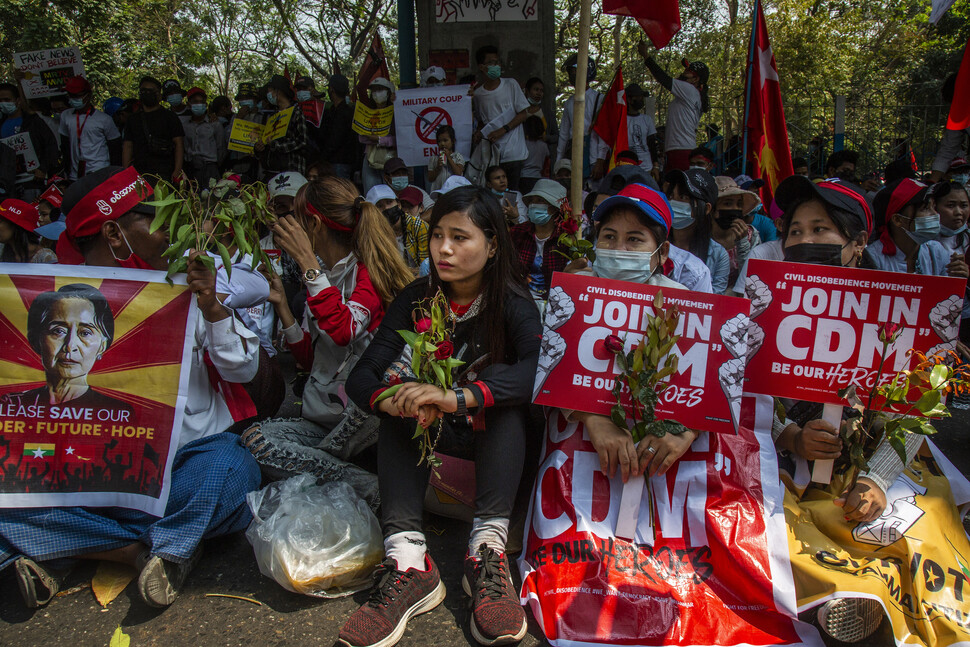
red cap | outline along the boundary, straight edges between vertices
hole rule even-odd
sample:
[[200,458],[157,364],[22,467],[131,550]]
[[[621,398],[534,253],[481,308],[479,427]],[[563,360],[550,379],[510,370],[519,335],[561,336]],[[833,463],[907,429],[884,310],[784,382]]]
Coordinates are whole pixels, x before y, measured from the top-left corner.
[[188,99],[192,98],[195,94],[202,94],[203,96],[207,96],[206,92],[202,89],[196,86],[188,90],[186,97]]
[[8,199],[0,203],[0,217],[32,233],[38,226],[39,212],[35,206],[24,201],[16,199]]
[[419,189],[413,186],[409,186],[402,190],[398,196],[400,201],[407,202],[412,205],[423,205],[423,197]]
[[64,88],[67,93],[75,95],[80,95],[91,91],[91,87],[87,79],[82,76],[75,76],[68,79],[65,83]]
[[926,185],[909,178],[905,178],[899,183],[890,196],[887,207],[886,216],[887,222],[894,215],[901,212],[913,198],[926,188]]

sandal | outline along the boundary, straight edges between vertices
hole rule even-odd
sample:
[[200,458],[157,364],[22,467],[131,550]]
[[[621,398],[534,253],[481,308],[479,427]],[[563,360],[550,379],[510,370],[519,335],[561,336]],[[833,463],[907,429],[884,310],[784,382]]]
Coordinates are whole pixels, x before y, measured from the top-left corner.
[[[63,576],[42,566],[36,562],[26,557],[19,557],[14,564],[18,585],[25,604],[28,608],[38,608],[50,602],[60,589]],[[38,585],[47,591],[47,595],[41,599],[38,595]]]

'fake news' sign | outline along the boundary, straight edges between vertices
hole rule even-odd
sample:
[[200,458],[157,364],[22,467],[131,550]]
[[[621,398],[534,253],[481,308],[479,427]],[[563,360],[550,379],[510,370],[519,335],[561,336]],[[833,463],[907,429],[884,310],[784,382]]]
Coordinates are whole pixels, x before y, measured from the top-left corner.
[[736,431],[747,352],[748,302],[744,299],[604,279],[590,276],[554,273],[546,312],[542,343],[534,394],[535,404],[607,415],[615,403],[612,388],[620,369],[613,354],[604,347],[603,339],[614,333],[624,340],[627,351],[639,342],[646,327],[646,317],[653,314],[654,296],[662,290],[665,307],[677,306],[681,314],[676,334],[681,337],[671,352],[679,356],[677,372],[673,375],[656,408],[657,418],[675,420],[693,429],[731,433]]
[[[745,377],[745,391],[830,404],[845,404],[836,391],[853,384],[861,387],[860,395],[909,366],[913,358],[906,353],[912,349],[928,354],[954,348],[959,329],[966,279],[811,265],[804,265],[752,259],[749,263],[745,292],[751,303],[750,345],[754,348]],[[888,347],[881,377],[879,369],[882,346],[877,331],[882,322],[901,323],[905,327],[895,342]]]

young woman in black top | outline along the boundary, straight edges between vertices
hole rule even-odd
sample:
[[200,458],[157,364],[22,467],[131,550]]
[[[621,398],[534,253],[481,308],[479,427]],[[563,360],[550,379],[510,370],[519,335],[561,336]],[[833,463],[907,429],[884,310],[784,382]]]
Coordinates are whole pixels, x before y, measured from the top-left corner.
[[[431,212],[431,275],[410,285],[392,302],[378,331],[347,380],[347,392],[356,403],[382,417],[378,449],[378,465],[386,559],[379,568],[369,600],[347,622],[340,633],[341,643],[353,647],[394,645],[403,635],[408,618],[435,608],[445,597],[436,565],[427,553],[422,527],[423,501],[431,470],[418,464],[420,453],[414,435],[415,419],[426,425],[440,417],[443,421],[439,449],[474,458],[476,475],[476,512],[464,568],[463,588],[473,599],[471,632],[482,644],[503,644],[520,640],[526,632],[526,618],[511,583],[505,549],[510,514],[523,468],[528,422],[527,410],[535,377],[540,348],[541,326],[538,310],[514,266],[515,255],[499,201],[487,191],[476,187],[461,187],[443,195]],[[409,381],[392,397],[373,403],[387,387],[383,380],[386,371],[399,360],[406,346],[397,329],[413,330],[414,312],[421,301],[434,295],[440,287],[448,298],[455,325],[452,337],[456,357],[465,363],[458,370],[455,390],[446,391],[434,386]]]

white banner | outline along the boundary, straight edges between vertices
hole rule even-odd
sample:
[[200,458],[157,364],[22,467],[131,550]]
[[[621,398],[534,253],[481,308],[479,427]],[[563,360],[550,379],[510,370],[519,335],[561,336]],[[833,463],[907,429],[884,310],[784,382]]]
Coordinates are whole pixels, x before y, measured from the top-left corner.
[[439,154],[435,132],[442,126],[449,125],[455,129],[455,148],[466,160],[470,157],[472,129],[472,97],[468,95],[469,85],[450,86],[401,90],[397,92],[394,107],[394,119],[398,156],[402,158],[407,166],[426,166],[431,158]]
[[30,181],[33,177],[33,172],[39,168],[39,162],[29,134],[24,132],[6,138],[0,139],[0,143],[5,145],[14,150],[17,156],[16,161],[16,183],[22,183]]
[[436,22],[440,23],[467,22],[524,21],[533,21],[538,19],[538,0],[435,0]]
[[25,75],[21,82],[25,96],[29,99],[53,96],[64,92],[63,85],[68,78],[85,74],[80,49],[75,46],[68,48],[61,48],[19,53],[14,53],[14,67]]

